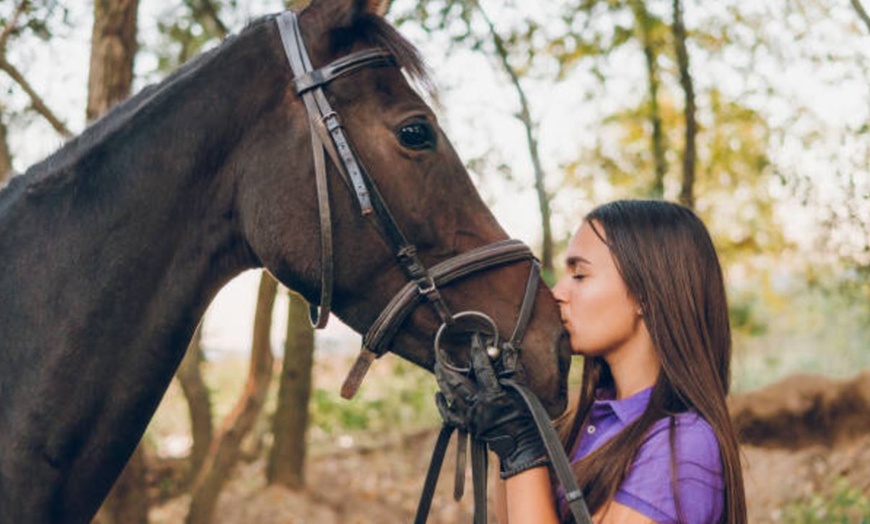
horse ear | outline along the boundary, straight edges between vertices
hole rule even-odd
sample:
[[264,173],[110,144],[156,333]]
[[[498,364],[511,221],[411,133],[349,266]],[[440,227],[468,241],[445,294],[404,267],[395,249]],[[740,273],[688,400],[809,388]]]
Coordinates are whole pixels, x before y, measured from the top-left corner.
[[365,12],[371,13],[381,17],[385,16],[388,11],[391,4],[391,0],[369,0],[365,2],[366,4]]
[[351,21],[350,19],[351,24],[358,17],[364,14],[376,15],[382,17],[386,14],[391,4],[391,0],[353,0],[353,14]]
[[383,17],[389,9],[392,0],[312,0],[305,11],[318,12],[320,20],[328,21],[330,28],[352,27],[358,19],[365,15],[374,15]]

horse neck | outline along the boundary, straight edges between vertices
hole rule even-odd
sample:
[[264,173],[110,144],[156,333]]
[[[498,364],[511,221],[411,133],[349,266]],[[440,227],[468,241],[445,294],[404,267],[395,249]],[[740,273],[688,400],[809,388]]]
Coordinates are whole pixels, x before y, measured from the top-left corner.
[[[203,63],[175,75],[171,81],[129,101],[0,195],[0,256],[5,264],[0,276],[0,334],[5,340],[0,362],[0,444],[11,439],[39,451],[38,457],[0,458],[13,461],[38,481],[41,463],[68,473],[58,479],[55,471],[46,472],[45,484],[59,515],[89,512],[118,472],[149,421],[209,301],[226,281],[254,263],[238,227],[234,201],[236,182],[226,162],[244,140],[246,128],[279,100],[286,77],[270,52],[250,52],[239,48],[255,39],[250,35],[225,46]],[[47,502],[30,492],[34,506]],[[14,478],[14,464],[2,472]]]
[[[254,121],[280,98],[278,73],[263,77],[278,67],[261,65],[268,57],[238,49],[248,42],[236,41],[222,49],[203,63],[174,75],[171,81],[123,107],[93,127],[99,142],[86,145],[88,134],[60,153],[61,159],[46,163],[63,163],[63,153],[69,153],[75,160],[55,170],[35,175],[30,198],[18,221],[44,227],[16,227],[20,238],[33,235],[30,245],[48,241],[54,246],[39,272],[42,280],[51,282],[55,293],[97,311],[108,305],[107,315],[121,317],[130,316],[146,323],[184,311],[191,313],[185,324],[195,324],[205,304],[228,279],[254,263],[238,228],[235,197],[238,182],[235,171],[227,165]],[[90,314],[86,316],[104,323],[106,316]]]

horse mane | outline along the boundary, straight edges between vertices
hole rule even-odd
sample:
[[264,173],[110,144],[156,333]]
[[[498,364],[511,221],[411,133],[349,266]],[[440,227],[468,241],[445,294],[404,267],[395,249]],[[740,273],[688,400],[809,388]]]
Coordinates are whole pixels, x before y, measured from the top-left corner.
[[80,134],[73,138],[48,157],[27,169],[24,175],[33,175],[15,178],[28,178],[29,186],[26,191],[29,196],[37,196],[49,192],[73,182],[84,171],[76,169],[77,165],[96,151],[112,138],[126,131],[142,114],[148,108],[172,98],[188,79],[220,57],[231,45],[255,28],[263,25],[267,17],[263,17],[250,22],[238,36],[228,35],[219,46],[204,52],[182,65],[159,82],[145,86],[140,91],[116,105],[104,115],[92,123]]
[[[121,102],[49,156],[27,169],[23,176],[16,176],[16,185],[27,182],[26,194],[30,196],[38,196],[68,185],[87,171],[75,168],[117,135],[126,132],[146,109],[163,101],[171,99],[184,83],[199,71],[213,63],[235,42],[242,39],[273,20],[278,15],[268,15],[253,20],[247,24],[239,34],[227,36],[220,45],[199,55],[181,66],[160,82],[146,86],[137,93]],[[399,66],[405,70],[411,79],[435,101],[437,96],[428,68],[418,50],[395,29],[381,17],[369,14],[359,18],[354,26],[336,31],[334,35],[339,46],[361,40],[372,46],[379,46],[388,49],[395,57]],[[12,191],[0,191],[0,198],[8,195]]]

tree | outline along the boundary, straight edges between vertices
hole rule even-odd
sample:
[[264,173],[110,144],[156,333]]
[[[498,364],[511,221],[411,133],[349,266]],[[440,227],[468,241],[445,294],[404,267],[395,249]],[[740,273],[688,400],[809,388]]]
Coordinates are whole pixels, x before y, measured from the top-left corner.
[[865,25],[870,32],[870,17],[864,7],[859,0],[850,0],[853,7],[861,20]]
[[269,483],[281,484],[293,489],[299,489],[305,486],[304,466],[306,451],[306,435],[309,418],[309,401],[311,393],[314,347],[314,334],[310,324],[307,303],[298,294],[290,293],[287,328],[276,410],[274,416],[272,428],[274,442],[268,459],[267,476]]
[[211,402],[209,391],[203,377],[200,364],[205,359],[201,342],[202,334],[202,323],[194,333],[193,338],[177,371],[176,375],[186,400],[191,423],[191,429],[193,445],[190,455],[190,475],[191,479],[195,476],[202,466],[208,453],[213,436],[213,428]]
[[685,135],[682,168],[683,168],[681,189],[679,199],[681,203],[691,208],[695,208],[695,191],[697,149],[696,142],[697,132],[695,92],[690,69],[689,57],[686,42],[687,38],[683,15],[682,0],[673,0],[673,29],[680,83],[684,94],[684,115]]
[[654,160],[654,179],[649,193],[652,198],[660,199],[664,197],[664,181],[667,171],[666,148],[660,104],[660,89],[661,85],[658,61],[660,44],[661,22],[648,11],[644,2],[640,0],[631,0],[630,4],[634,17],[637,30],[637,35],[642,47],[646,65],[648,97],[648,116],[651,128],[650,138],[652,155]]
[[271,377],[273,358],[269,337],[272,323],[272,314],[278,283],[269,273],[264,271],[261,275],[255,317],[248,378],[243,391],[233,410],[223,423],[194,482],[189,510],[186,520],[187,524],[209,524],[212,520],[220,491],[229,478],[238,460],[242,441],[254,425],[264,404]]
[[[137,49],[136,45],[138,0],[95,0],[86,115],[88,122],[100,117],[116,104],[129,96],[132,84],[134,59]],[[110,493],[100,512],[99,521],[108,523],[131,524],[148,522],[148,500],[145,455],[141,443],[134,452]]]
[[125,524],[148,523],[149,502],[147,492],[146,477],[147,469],[143,446],[140,444],[134,451],[98,512],[94,520],[94,524]]
[[225,0],[184,0],[175,4],[172,9],[166,9],[158,24],[161,41],[152,51],[157,57],[160,71],[172,71],[200,53],[204,47],[225,38],[230,32],[229,26],[222,16]]
[[[4,186],[12,172],[12,156],[8,144],[8,128],[3,116],[6,111],[4,106],[0,104],[0,187]],[[0,58],[5,64],[5,51],[8,40],[15,28],[18,19],[25,5],[23,1],[17,7],[12,17],[4,24],[2,32],[0,35]]]
[[139,0],[94,0],[94,17],[88,87],[88,96],[86,117],[89,122],[96,119],[117,103],[129,96],[133,78],[133,64],[137,49],[137,15]]
[[[281,373],[279,379],[277,404],[272,423],[273,444],[269,454],[266,476],[270,484],[280,484],[293,489],[302,489],[305,484],[305,461],[307,450],[306,436],[309,418],[309,404],[311,393],[313,369],[313,359],[315,347],[314,332],[310,324],[308,305],[302,297],[289,291],[288,317]],[[285,0],[286,9],[303,9],[310,0]]]
[[544,275],[550,277],[554,276],[553,255],[553,244],[550,199],[546,186],[546,175],[540,159],[536,125],[532,117],[530,103],[522,84],[517,70],[511,65],[509,57],[510,53],[504,41],[486,12],[477,0],[473,1],[485,22],[498,60],[501,66],[510,79],[518,98],[519,104],[519,110],[516,116],[523,125],[528,150],[534,173],[534,184],[540,215],[542,236],[540,260]]
[[[23,91],[30,101],[30,109],[41,116],[62,136],[66,138],[72,137],[72,133],[57,115],[48,106],[27,79],[25,74],[8,59],[9,43],[27,33],[32,34],[43,40],[50,38],[51,33],[48,29],[49,21],[55,15],[55,11],[63,11],[63,8],[53,5],[45,5],[27,0],[19,0],[9,15],[0,19],[2,26],[0,30],[0,69]],[[0,104],[0,188],[12,174],[13,157],[8,144],[10,108],[5,104]]]
[[[426,32],[443,31],[450,25],[457,22],[461,27],[454,40],[464,46],[468,46],[486,53],[497,62],[497,66],[505,73],[517,98],[518,106],[515,116],[523,127],[525,143],[533,173],[533,183],[538,207],[542,237],[540,248],[540,257],[543,275],[549,280],[554,275],[553,258],[554,245],[552,227],[551,195],[548,189],[547,175],[541,160],[537,123],[533,115],[532,105],[522,80],[527,72],[523,67],[514,64],[513,59],[523,53],[517,51],[517,42],[523,42],[524,36],[515,30],[503,32],[498,29],[479,0],[450,0],[444,5],[431,6],[425,3],[416,4],[413,14],[399,14],[397,23],[401,24],[417,18]],[[482,19],[485,32],[478,33],[475,12]],[[527,62],[532,58],[523,56]],[[532,33],[533,28],[527,30]]]
[[9,149],[7,137],[8,135],[8,128],[3,118],[3,109],[1,104],[0,107],[0,187],[3,187],[12,174],[12,157],[11,152]]

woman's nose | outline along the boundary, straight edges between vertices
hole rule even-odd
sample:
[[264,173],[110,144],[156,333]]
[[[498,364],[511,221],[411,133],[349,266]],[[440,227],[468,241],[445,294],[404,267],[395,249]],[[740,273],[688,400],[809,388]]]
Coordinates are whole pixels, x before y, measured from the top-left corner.
[[565,283],[567,276],[565,276],[557,282],[555,286],[552,289],[552,293],[556,301],[561,304],[566,300]]

